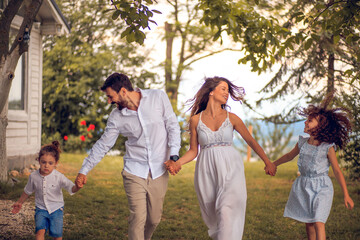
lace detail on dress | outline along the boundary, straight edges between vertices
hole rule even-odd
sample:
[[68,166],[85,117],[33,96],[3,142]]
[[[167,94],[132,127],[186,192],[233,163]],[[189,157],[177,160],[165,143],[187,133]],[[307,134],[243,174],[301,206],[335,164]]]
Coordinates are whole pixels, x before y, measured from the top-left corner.
[[232,146],[232,143],[230,142],[214,142],[216,143],[212,143],[201,146],[201,149],[206,149],[212,147],[228,146]]
[[212,130],[203,123],[201,119],[202,112],[200,113],[199,122],[197,127],[198,133],[200,130],[202,131],[207,135],[208,143],[206,145],[214,143],[229,142],[225,140],[224,137],[223,129],[229,126],[229,124],[232,128],[232,125],[229,119],[229,114],[227,111],[227,117],[223,122],[219,129],[215,131]]

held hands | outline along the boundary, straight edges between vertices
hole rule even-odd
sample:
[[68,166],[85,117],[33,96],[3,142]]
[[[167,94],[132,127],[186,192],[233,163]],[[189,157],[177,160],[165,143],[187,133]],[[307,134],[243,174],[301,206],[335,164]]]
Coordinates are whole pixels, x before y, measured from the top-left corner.
[[17,203],[13,204],[12,209],[13,207],[12,212],[13,214],[17,214],[20,210],[22,208],[22,204],[19,202],[15,202]]
[[75,193],[81,189],[82,188],[80,188],[75,184],[72,188],[72,193]]
[[270,162],[267,164],[266,165],[264,169],[266,174],[269,175],[274,176],[276,175],[277,167],[274,163]]
[[166,169],[168,170],[171,175],[175,175],[181,170],[181,166],[179,162],[174,162],[173,160],[169,160],[164,163],[166,165]]
[[77,188],[79,189],[83,187],[86,183],[87,182],[87,178],[86,175],[79,173],[76,178],[75,183]]

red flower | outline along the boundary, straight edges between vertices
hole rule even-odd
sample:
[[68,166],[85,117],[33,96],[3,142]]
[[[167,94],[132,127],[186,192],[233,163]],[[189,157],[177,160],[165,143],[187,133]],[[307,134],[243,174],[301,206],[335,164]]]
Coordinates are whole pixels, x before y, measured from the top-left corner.
[[68,140],[68,136],[64,136],[64,140],[67,141]]
[[85,141],[85,136],[81,135],[80,137],[81,141]]
[[86,126],[86,121],[84,120],[83,119],[80,123],[80,125],[82,125]]
[[87,129],[88,132],[95,129],[95,125],[94,124],[90,124],[88,128]]

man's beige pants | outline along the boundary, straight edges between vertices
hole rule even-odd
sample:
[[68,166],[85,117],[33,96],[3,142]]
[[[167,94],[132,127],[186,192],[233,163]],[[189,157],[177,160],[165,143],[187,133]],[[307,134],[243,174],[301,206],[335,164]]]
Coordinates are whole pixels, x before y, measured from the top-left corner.
[[139,240],[150,239],[161,219],[163,208],[163,204],[167,188],[169,176],[167,171],[160,177],[153,180],[149,172],[148,179],[144,179],[129,173],[124,170],[122,172],[124,188],[128,198],[129,209],[130,211],[128,236],[130,240]]

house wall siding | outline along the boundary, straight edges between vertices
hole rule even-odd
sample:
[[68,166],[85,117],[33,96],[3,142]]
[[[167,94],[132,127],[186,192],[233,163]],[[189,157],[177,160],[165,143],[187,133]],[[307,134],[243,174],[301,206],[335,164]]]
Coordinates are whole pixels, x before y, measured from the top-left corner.
[[39,29],[32,28],[31,34],[26,62],[25,85],[25,111],[19,111],[9,110],[8,112],[7,141],[8,168],[11,169],[23,168],[31,163],[35,162],[36,156],[41,146],[41,116],[42,86],[42,41]]

